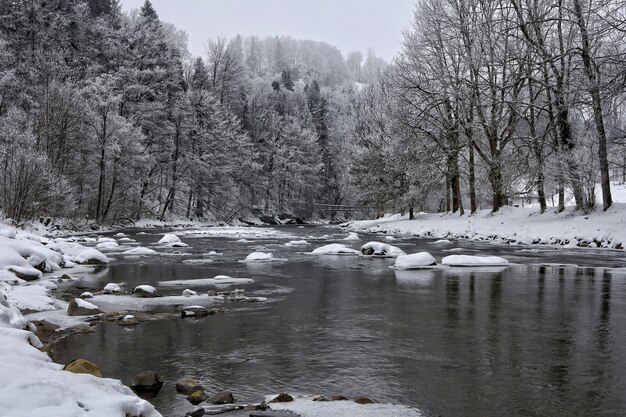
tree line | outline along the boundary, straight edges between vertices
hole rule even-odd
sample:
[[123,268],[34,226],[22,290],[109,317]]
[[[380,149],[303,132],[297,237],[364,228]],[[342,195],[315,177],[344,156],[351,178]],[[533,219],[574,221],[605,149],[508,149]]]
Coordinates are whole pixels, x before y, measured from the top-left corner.
[[624,176],[626,159],[622,121],[624,82],[623,36],[626,31],[623,2],[603,0],[560,0],[550,3],[533,0],[417,0],[411,27],[404,32],[402,52],[389,64],[370,51],[343,53],[330,44],[281,36],[209,39],[203,57],[190,56],[184,32],[161,20],[149,0],[138,10],[124,14],[116,0],[0,0],[0,203],[4,216],[18,223],[40,216],[87,218],[98,223],[113,223],[120,219],[173,218],[228,221],[265,214],[311,217],[313,202],[373,206],[380,212],[424,210],[471,212],[490,206],[494,212],[521,196],[532,196],[544,211],[554,194],[561,210],[572,193],[577,208],[586,212],[596,204],[595,183],[601,183],[604,209],[612,204],[609,182]]

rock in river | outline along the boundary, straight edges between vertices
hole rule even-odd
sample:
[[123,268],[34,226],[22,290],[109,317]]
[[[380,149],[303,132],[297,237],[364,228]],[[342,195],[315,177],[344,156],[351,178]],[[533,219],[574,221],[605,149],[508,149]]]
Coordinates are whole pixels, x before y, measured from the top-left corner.
[[101,371],[99,367],[93,363],[84,359],[75,359],[64,367],[63,369],[67,371],[75,373],[88,374],[98,377],[102,377]]
[[287,402],[291,402],[293,401],[293,397],[290,395],[286,393],[281,393],[278,395],[270,401],[268,402],[273,403]]
[[130,386],[134,391],[139,392],[148,392],[156,394],[160,390],[163,385],[164,381],[156,372],[152,371],[145,371],[136,375],[133,380]]
[[212,404],[231,404],[235,402],[235,400],[231,392],[227,391],[223,391],[216,394],[207,399],[206,402]]
[[69,302],[68,309],[68,316],[82,316],[98,314],[101,312],[98,307],[93,304],[86,301],[80,298],[75,298]]
[[199,390],[203,389],[201,385],[196,381],[190,378],[182,378],[176,382],[176,388],[177,392],[185,394],[191,394]]

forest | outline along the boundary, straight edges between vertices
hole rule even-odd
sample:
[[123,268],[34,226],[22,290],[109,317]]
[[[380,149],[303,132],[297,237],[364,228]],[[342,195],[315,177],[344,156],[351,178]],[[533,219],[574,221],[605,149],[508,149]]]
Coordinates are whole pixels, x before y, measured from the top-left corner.
[[45,216],[106,224],[147,218],[229,222],[263,215],[314,216],[314,204],[347,204],[374,208],[377,213],[427,211],[466,214],[525,201],[537,202],[540,213],[552,206],[561,211],[570,202],[581,212],[612,205],[610,182],[626,182],[624,99],[626,90],[625,2],[614,0],[416,0],[412,24],[400,35],[403,50],[389,63],[373,52],[343,51],[327,43],[281,36],[208,39],[203,57],[188,53],[186,34],[160,18],[150,2],[126,14],[116,0],[0,0],[0,204],[4,217],[18,224]]

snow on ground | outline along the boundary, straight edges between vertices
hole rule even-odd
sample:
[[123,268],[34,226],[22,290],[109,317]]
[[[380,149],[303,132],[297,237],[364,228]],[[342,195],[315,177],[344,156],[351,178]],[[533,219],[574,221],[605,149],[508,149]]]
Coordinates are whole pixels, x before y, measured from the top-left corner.
[[369,242],[361,247],[361,253],[365,255],[384,256],[391,257],[395,257],[403,255],[406,255],[406,253],[398,247],[383,243],[379,242]]
[[442,214],[417,213],[415,220],[408,220],[408,216],[394,215],[371,221],[356,221],[347,223],[350,230],[372,233],[379,233],[421,237],[456,238],[479,240],[494,240],[502,243],[525,244],[543,244],[600,247],[623,249],[626,245],[626,203],[615,203],[606,213],[600,207],[586,215],[567,208],[563,213],[557,213],[551,208],[542,215],[534,208],[504,207],[494,214],[489,210],[483,210],[474,215]]
[[319,247],[313,250],[310,254],[317,255],[357,255],[361,253],[361,252],[355,249],[350,248],[343,244],[338,244],[330,244]]
[[50,296],[48,291],[43,285],[24,285],[12,286],[5,283],[0,283],[0,291],[2,291],[11,304],[21,310],[44,311],[55,310],[59,308],[57,301]]
[[459,255],[450,255],[442,258],[442,264],[449,266],[503,266],[509,264],[508,260],[500,257],[494,256],[481,256]]
[[7,283],[0,285],[0,359],[0,399],[0,414],[4,417],[42,416],[51,417],[82,416],[102,417],[132,415],[133,416],[156,417],[160,415],[151,404],[134,395],[130,389],[122,385],[120,381],[83,374],[77,374],[62,370],[63,365],[56,364],[43,352],[39,350],[43,345],[31,331],[35,329],[15,306],[12,298],[5,296]]
[[425,268],[429,267],[436,266],[436,260],[430,253],[426,252],[421,252],[413,254],[398,256],[393,267],[394,269],[401,270],[405,270]]
[[67,260],[78,263],[86,263],[90,261],[96,261],[104,264],[109,263],[109,259],[103,254],[95,248],[89,248],[77,243],[58,241],[47,246],[50,247],[49,248],[64,255]]
[[309,242],[305,240],[293,240],[284,244],[284,246],[288,247],[292,247],[303,246],[309,245]]
[[423,417],[423,414],[418,410],[403,406],[388,404],[358,404],[352,401],[314,401],[307,397],[294,397],[294,401],[281,403],[272,403],[271,408],[275,410],[287,410],[292,411],[298,414],[302,417],[352,417],[356,416],[361,417],[379,417],[383,416],[406,417]]
[[249,278],[236,278],[224,275],[218,275],[212,278],[181,280],[160,281],[157,285],[166,286],[197,286],[218,285],[249,284],[254,283],[254,280]]

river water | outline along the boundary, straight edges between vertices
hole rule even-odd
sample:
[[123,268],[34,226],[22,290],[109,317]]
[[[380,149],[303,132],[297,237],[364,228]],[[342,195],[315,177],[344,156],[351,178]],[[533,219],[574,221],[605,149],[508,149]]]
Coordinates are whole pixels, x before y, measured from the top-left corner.
[[[180,236],[191,248],[178,249],[188,255],[165,254],[137,259],[118,259],[103,273],[83,279],[83,285],[99,290],[107,281],[125,283],[127,288],[172,279],[208,278],[220,274],[255,279],[255,284],[244,286],[246,293],[268,296],[268,303],[226,303],[229,312],[195,320],[177,319],[146,322],[132,328],[102,322],[94,333],[67,337],[54,348],[56,360],[62,364],[80,356],[100,365],[105,376],[121,379],[127,385],[135,374],[148,369],[158,371],[167,383],[152,403],[166,416],[182,416],[193,407],[174,388],[175,381],[184,376],[194,377],[210,392],[230,389],[238,400],[259,401],[264,395],[281,392],[369,397],[377,401],[413,406],[429,416],[626,416],[626,260],[623,251],[537,248],[458,242],[443,247],[425,239],[403,239],[393,242],[408,253],[426,250],[438,258],[454,253],[450,248],[462,248],[466,254],[501,255],[516,264],[507,268],[451,268],[446,270],[394,271],[388,268],[393,259],[368,259],[350,256],[313,256],[301,253],[330,242],[350,243],[355,249],[368,240],[382,239],[361,235],[362,242],[340,242],[346,231],[323,227],[286,227],[269,229],[269,234],[238,242],[241,236]],[[287,260],[255,264],[240,263],[247,254],[260,248]],[[184,263],[212,250],[224,253],[209,264]],[[146,247],[161,238],[155,234],[131,235]],[[307,247],[291,248],[283,246],[289,239],[304,239],[312,243]],[[181,289],[158,288],[161,294],[180,294]]]

